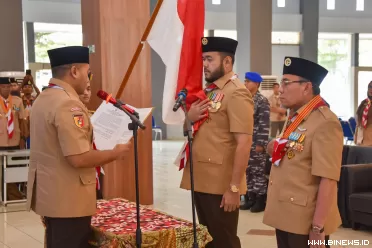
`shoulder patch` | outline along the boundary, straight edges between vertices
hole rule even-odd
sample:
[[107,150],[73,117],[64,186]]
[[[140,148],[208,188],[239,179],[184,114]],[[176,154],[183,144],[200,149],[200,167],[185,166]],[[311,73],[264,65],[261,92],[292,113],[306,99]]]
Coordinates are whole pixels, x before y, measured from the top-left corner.
[[75,114],[77,115],[73,115],[73,119],[76,126],[80,128],[84,127],[84,116],[81,114]]

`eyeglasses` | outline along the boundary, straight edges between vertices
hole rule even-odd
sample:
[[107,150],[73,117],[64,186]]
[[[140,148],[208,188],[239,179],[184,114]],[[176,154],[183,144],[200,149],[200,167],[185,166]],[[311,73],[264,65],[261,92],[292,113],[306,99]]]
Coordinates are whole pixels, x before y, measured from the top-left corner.
[[92,72],[88,72],[88,77],[89,81],[92,81],[93,75],[93,73]]
[[293,81],[285,79],[282,79],[280,82],[280,86],[283,87],[285,87],[291,84],[296,83],[303,83],[308,82],[310,81],[303,80]]

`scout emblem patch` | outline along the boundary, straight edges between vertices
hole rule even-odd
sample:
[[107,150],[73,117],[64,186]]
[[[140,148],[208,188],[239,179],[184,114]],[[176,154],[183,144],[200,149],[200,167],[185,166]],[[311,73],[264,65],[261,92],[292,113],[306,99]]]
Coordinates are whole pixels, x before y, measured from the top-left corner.
[[84,120],[83,115],[73,115],[74,122],[77,127],[82,128],[84,125]]

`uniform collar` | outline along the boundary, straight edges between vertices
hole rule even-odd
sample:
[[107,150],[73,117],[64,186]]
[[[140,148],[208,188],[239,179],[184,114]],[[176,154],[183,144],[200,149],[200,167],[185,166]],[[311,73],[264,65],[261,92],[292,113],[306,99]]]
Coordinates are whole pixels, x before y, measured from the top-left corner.
[[71,95],[77,98],[79,98],[79,96],[76,91],[75,91],[71,85],[61,80],[55,78],[51,78],[49,84],[57,85],[58,86],[62,88],[63,88],[63,90],[71,96]]
[[232,70],[230,73],[226,74],[222,77],[215,81],[214,83],[219,89],[223,89],[224,87],[230,80],[235,74]]
[[[308,104],[312,99],[311,100],[296,111],[295,113],[297,116],[300,112],[301,114],[301,112]],[[308,119],[312,112],[306,116],[303,120],[304,121]]]

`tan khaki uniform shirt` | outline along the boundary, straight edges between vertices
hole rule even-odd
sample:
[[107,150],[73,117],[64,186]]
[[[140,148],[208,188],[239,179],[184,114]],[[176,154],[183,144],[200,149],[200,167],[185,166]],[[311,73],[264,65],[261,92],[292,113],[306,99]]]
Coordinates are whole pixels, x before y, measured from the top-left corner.
[[[343,132],[339,121],[336,115],[327,107],[322,107],[312,112],[299,126],[295,131],[297,134],[305,134],[305,138],[302,151],[293,150],[295,156],[289,160],[287,151],[279,166],[273,165],[271,171],[270,175],[266,207],[263,222],[268,225],[280,230],[296,234],[308,235],[310,231],[314,216],[317,199],[317,195],[321,178],[326,178],[338,181],[340,176],[343,144]],[[325,234],[328,235],[336,231],[340,225],[341,221],[337,203],[337,187],[330,195],[332,199],[329,213],[325,222]]]
[[362,129],[362,134],[361,134],[363,138],[361,144],[363,146],[372,146],[372,107],[371,107],[368,112],[367,123],[367,125],[365,129],[362,127],[360,126],[362,125],[358,123],[358,126],[359,128],[356,128],[356,134],[355,136],[357,139],[358,135],[358,129],[360,128]]
[[62,81],[55,79],[51,79],[51,83],[59,86],[63,89],[54,88],[50,88],[43,91],[36,100],[33,105],[31,115],[31,135],[32,145],[30,153],[30,164],[28,182],[28,200],[27,204],[28,210],[32,209],[39,215],[47,217],[62,217],[60,218],[91,216],[95,214],[96,210],[96,193],[95,168],[74,168],[66,159],[67,156],[82,154],[90,151],[92,144],[92,126],[88,115],[88,111],[85,106],[80,100],[74,89],[68,84]]
[[[20,126],[20,120],[26,121],[25,120],[26,116],[22,101],[22,99],[16,96],[9,96],[13,99],[11,99],[12,103],[12,109],[14,121],[14,131],[13,138],[9,139],[7,130],[8,122],[6,115],[6,110],[5,112],[3,108],[0,108],[0,147],[8,147],[19,146],[20,144],[21,131]],[[5,100],[1,97],[0,98],[0,102],[1,101]]]
[[[194,137],[193,148],[193,157],[194,173],[195,191],[205,193],[223,195],[230,187],[237,144],[234,137],[234,133],[242,133],[252,135],[253,131],[253,103],[252,96],[239,79],[229,80],[233,77],[234,73],[229,73],[215,82],[217,88],[212,92],[224,94],[220,109],[210,109],[209,114],[210,119],[204,122]],[[180,188],[190,190],[190,175],[189,164],[184,170]],[[241,179],[240,190],[240,194],[245,194],[247,189],[244,174]]]
[[[286,116],[285,115],[281,115],[278,113],[270,112],[270,121],[273,122],[282,122],[286,120]],[[269,98],[270,107],[281,107],[281,103],[279,97],[274,94],[272,94]]]

